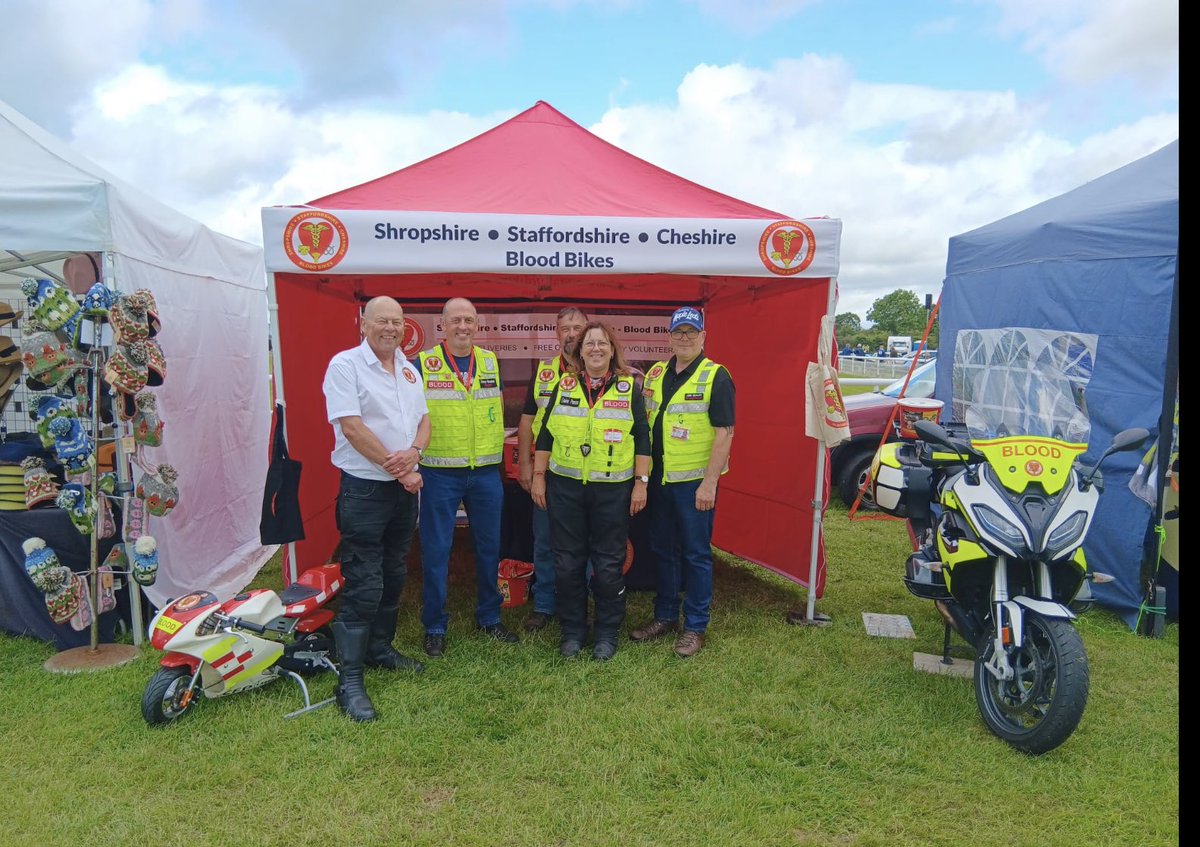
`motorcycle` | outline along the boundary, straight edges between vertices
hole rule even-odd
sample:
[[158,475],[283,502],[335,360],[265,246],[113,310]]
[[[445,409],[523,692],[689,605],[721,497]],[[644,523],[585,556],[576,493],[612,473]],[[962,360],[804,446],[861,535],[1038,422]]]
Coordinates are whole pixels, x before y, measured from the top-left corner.
[[1076,397],[1063,423],[1063,405],[1053,406],[1054,417],[1037,422],[1028,408],[1015,417],[992,412],[992,420],[974,408],[965,408],[965,423],[942,426],[928,419],[911,424],[917,440],[886,443],[876,455],[872,472],[874,501],[885,511],[907,519],[914,550],[906,561],[904,582],[911,595],[933,601],[945,622],[942,662],[950,664],[951,630],[966,640],[975,652],[974,689],[979,711],[989,730],[1019,750],[1036,755],[1059,747],[1077,727],[1085,710],[1089,685],[1088,661],[1072,608],[1083,608],[1091,602],[1090,582],[1109,582],[1113,577],[1089,571],[1083,545],[1095,513],[1103,483],[1099,465],[1113,453],[1138,449],[1150,435],[1142,428],[1120,431],[1093,468],[1078,463],[1087,446],[1086,406]]
[[313,705],[303,675],[328,670],[336,673],[334,639],[329,627],[335,612],[325,607],[343,586],[339,563],[332,563],[307,570],[281,594],[266,588],[243,592],[223,603],[207,591],[193,592],[172,601],[154,616],[148,628],[152,646],[167,651],[143,692],[141,706],[143,717],[151,725],[165,725],[182,717],[197,704],[199,694],[212,699],[260,687],[286,676],[299,685],[305,706],[283,717],[292,718],[333,703],[333,697]]

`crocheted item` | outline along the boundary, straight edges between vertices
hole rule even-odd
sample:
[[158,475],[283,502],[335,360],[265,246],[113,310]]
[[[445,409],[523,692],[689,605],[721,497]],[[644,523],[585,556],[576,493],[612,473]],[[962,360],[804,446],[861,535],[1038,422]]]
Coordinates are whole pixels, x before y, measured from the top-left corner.
[[55,503],[66,511],[72,523],[81,534],[90,535],[95,529],[97,509],[94,499],[90,491],[78,483],[67,483],[62,489]]
[[112,571],[116,573],[122,573],[129,570],[129,562],[126,552],[126,545],[123,543],[118,543],[113,545],[103,562],[102,566],[107,567]]
[[152,515],[165,517],[177,504],[180,496],[176,484],[177,472],[171,465],[159,465],[157,476],[145,472],[138,482],[135,491],[136,496],[145,502],[147,511]]
[[106,565],[101,565],[97,570],[99,601],[99,613],[102,614],[112,610],[116,607],[115,588],[115,581],[113,569]]
[[152,536],[141,536],[135,542],[131,558],[133,579],[141,585],[146,586],[152,585],[155,581],[159,565],[157,542]]
[[50,423],[58,417],[76,417],[76,411],[71,407],[66,399],[53,395],[41,395],[36,398],[36,405],[31,414],[35,422],[36,431],[44,448],[53,449],[54,439],[49,430]]
[[137,410],[132,419],[133,436],[136,443],[145,446],[154,447],[161,446],[163,441],[164,422],[158,417],[156,398],[154,394],[149,392],[142,392],[135,397]]
[[157,334],[161,327],[153,295],[147,290],[143,289],[128,295],[121,295],[109,310],[109,320],[114,329],[116,344],[126,344],[139,340],[143,340]]
[[35,329],[24,337],[21,347],[22,359],[27,375],[27,384],[32,391],[45,391],[55,389],[67,381],[72,376],[76,369],[84,365],[84,357],[80,352],[70,347],[53,333],[42,329]]
[[147,385],[153,387],[162,385],[166,376],[166,366],[164,354],[157,340],[152,338],[141,342],[144,346],[147,358]]
[[53,450],[67,473],[76,474],[85,472],[95,467],[95,455],[93,441],[84,429],[82,423],[77,417],[58,416],[49,423],[48,430],[53,439]]
[[96,282],[85,294],[82,301],[82,312],[89,316],[99,317],[107,319],[109,311],[117,299],[116,293],[101,282]]
[[25,570],[39,591],[46,593],[58,591],[65,582],[59,569],[69,572],[67,568],[62,568],[56,553],[41,537],[30,537],[21,544],[25,555]]
[[52,620],[58,624],[67,623],[78,613],[81,605],[86,599],[86,584],[80,576],[72,573],[67,568],[63,568],[67,573],[64,585],[59,591],[46,595],[46,606]]
[[45,467],[43,460],[38,456],[29,456],[21,461],[21,466],[24,471],[23,481],[26,509],[32,509],[37,506],[54,502],[59,492],[58,483]]
[[31,310],[31,317],[39,322],[47,329],[52,331],[63,328],[79,312],[80,308],[71,292],[50,279],[27,279],[22,284],[22,290],[26,297]]
[[149,351],[144,341],[135,341],[128,344],[120,344],[116,346],[106,365],[104,378],[118,393],[116,399],[116,408],[119,419],[127,421],[131,420],[136,411],[135,395],[146,386],[149,372],[147,366]]

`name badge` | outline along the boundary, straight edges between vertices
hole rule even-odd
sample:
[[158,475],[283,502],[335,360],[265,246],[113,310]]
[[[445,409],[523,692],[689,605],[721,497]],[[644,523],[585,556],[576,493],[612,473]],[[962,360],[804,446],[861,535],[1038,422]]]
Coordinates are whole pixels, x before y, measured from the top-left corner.
[[480,388],[493,388],[497,387],[497,381],[494,379],[489,379],[485,378],[480,380]]
[[560,396],[560,405],[576,407],[580,406],[580,398],[565,396]]
[[621,430],[612,429],[604,430],[604,441],[607,443],[620,443],[622,440],[622,434]]
[[690,401],[704,400],[704,393],[685,393],[685,400]]
[[688,440],[690,435],[689,429],[673,425],[670,438],[682,440]]

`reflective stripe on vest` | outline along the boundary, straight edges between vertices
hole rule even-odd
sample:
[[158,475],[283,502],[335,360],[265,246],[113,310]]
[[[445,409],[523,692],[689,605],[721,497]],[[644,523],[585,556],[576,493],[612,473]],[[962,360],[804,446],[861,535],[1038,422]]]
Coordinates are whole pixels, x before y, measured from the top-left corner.
[[[592,408],[588,407],[585,393],[577,378],[570,374],[559,381],[558,397],[546,421],[554,440],[548,469],[557,475],[586,482],[623,482],[633,478],[635,450],[631,433],[634,421],[632,412],[633,378],[629,376],[617,376]],[[585,456],[581,447],[589,445],[589,451]],[[617,387],[623,384],[626,390],[618,392]]]
[[459,381],[442,346],[438,346],[419,353],[426,401],[429,407],[431,438],[420,465],[436,468],[471,468],[499,464],[503,457],[503,404],[499,380],[498,360],[494,353],[478,347],[473,348],[476,366],[471,391],[466,390]]
[[[684,384],[678,386],[662,414],[663,482],[683,482],[703,479],[715,439],[715,430],[708,417],[713,380],[721,366],[705,357]],[[663,382],[669,362],[655,364],[647,374],[644,393],[652,437],[662,404]],[[728,471],[727,464],[721,474]]]
[[533,416],[532,431],[532,443],[535,444],[541,429],[543,418],[542,413],[548,402],[551,394],[560,377],[561,361],[561,356],[557,356],[552,359],[539,362],[537,378],[534,388],[537,411]]

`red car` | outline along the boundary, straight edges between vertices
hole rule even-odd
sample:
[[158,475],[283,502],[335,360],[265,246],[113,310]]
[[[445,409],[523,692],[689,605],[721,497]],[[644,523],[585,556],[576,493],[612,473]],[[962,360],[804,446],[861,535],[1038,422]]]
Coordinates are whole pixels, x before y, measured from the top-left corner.
[[[877,392],[849,396],[844,399],[852,438],[830,451],[831,479],[848,507],[852,505],[870,470],[870,466],[905,380],[901,378]],[[933,396],[936,360],[932,360],[918,366],[914,371],[905,396],[911,398],[928,398]],[[860,508],[875,508],[869,490],[864,493]],[[894,429],[889,434],[889,440],[896,440]]]

